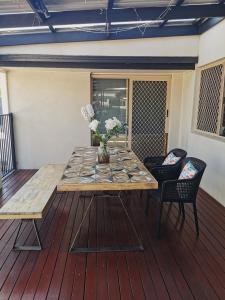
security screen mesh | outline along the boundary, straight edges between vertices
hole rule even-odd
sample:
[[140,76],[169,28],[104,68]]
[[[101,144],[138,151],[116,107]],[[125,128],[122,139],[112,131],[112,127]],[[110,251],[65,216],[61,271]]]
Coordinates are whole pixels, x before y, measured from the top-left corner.
[[217,133],[218,124],[219,120],[219,115],[220,105],[222,81],[223,77],[223,65],[219,63],[219,65],[205,69],[201,71],[200,85],[199,100],[198,108],[197,123],[197,129],[207,132],[212,133]]
[[167,81],[133,81],[133,92],[132,115],[132,149],[141,160],[148,156],[156,156],[164,154],[165,146],[165,128],[166,110],[167,88]]

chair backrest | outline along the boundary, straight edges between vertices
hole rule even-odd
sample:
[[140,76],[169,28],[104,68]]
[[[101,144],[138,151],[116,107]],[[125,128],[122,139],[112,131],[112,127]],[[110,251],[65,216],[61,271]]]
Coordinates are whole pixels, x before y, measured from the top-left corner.
[[167,155],[171,153],[173,153],[175,156],[180,157],[181,157],[181,160],[178,161],[180,164],[185,157],[186,157],[187,153],[185,150],[177,148],[173,148],[175,149],[170,150]]
[[185,150],[177,148],[173,148],[175,149],[170,150],[168,154],[167,154],[168,156],[171,152],[172,153],[176,156],[181,158],[173,165],[166,165],[167,168],[171,170],[169,172],[167,177],[168,181],[170,179],[178,178],[180,173],[183,161],[185,158],[187,154],[187,152]]
[[195,180],[197,179],[201,181],[202,176],[206,167],[206,163],[203,161],[197,158],[193,157],[188,157],[184,159],[182,163],[182,167],[183,167],[189,162],[193,163],[192,164],[198,172],[197,173],[191,180]]
[[182,196],[181,198],[192,199],[193,202],[196,198],[199,186],[204,172],[206,167],[206,163],[203,161],[197,158],[192,157],[188,157],[184,159],[182,163],[182,168],[189,162],[193,163],[192,164],[198,172],[193,176],[195,177],[185,180],[179,180],[179,182],[178,186]]

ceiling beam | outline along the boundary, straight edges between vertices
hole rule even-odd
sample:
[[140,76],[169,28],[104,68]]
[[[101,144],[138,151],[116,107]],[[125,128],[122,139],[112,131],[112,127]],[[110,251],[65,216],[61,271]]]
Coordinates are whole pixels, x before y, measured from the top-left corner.
[[110,34],[111,25],[112,19],[112,11],[114,3],[114,0],[108,0],[108,4],[106,14],[106,30],[108,34],[109,37]]
[[48,22],[49,17],[50,19],[50,15],[47,8],[43,2],[42,0],[26,0],[37,17],[38,19],[42,24],[43,25],[47,25],[49,27],[50,31],[54,33],[55,31],[55,30],[51,23],[50,25]]
[[201,34],[207,31],[211,28],[219,23],[225,19],[222,17],[218,17],[216,18],[210,18],[198,26],[199,35],[200,34]]
[[[106,19],[106,10],[87,10],[85,11],[76,11],[54,12],[50,12],[51,17],[47,19],[48,24],[53,25],[59,25],[97,23],[105,23]],[[170,19],[181,19],[196,18],[219,17],[225,17],[225,4],[212,4],[210,5],[188,5],[176,7],[176,9],[172,9],[169,16]],[[32,13],[22,13],[20,14],[6,14],[0,15],[0,28],[25,27],[32,26],[34,25],[35,15]],[[118,22],[137,21],[137,14],[133,8],[129,8],[127,9],[112,9],[110,19],[111,17],[111,22]],[[157,19],[161,14],[165,11],[166,7],[147,7],[145,8],[137,8],[136,10],[141,20],[145,21]],[[45,23],[41,24],[45,26]]]
[[[77,31],[57,32],[57,34],[45,33],[32,33],[12,35],[2,35],[0,41],[0,46],[10,46],[21,45],[36,44],[59,43],[72,42],[95,41],[111,40],[132,39],[148,38],[157,37],[184,36],[198,35],[198,28],[195,26],[166,26],[162,28],[154,27],[146,28],[144,35],[140,32],[138,28],[131,30],[127,31],[123,31],[116,33],[112,32],[109,37],[106,33],[94,33]],[[113,25],[111,29],[114,29]]]
[[[185,0],[177,0],[176,4],[174,5],[176,6],[171,9],[175,10],[180,6],[182,5]],[[170,17],[170,12],[168,12],[168,13],[164,19],[163,23],[159,26],[162,27],[166,24]]]
[[199,27],[201,24],[207,20],[207,18],[201,18],[196,20],[195,20],[192,25]]
[[0,55],[0,66],[31,67],[40,67],[63,68],[77,68],[100,69],[144,69],[142,70],[151,69],[178,70],[186,70],[195,69],[195,65],[198,61],[198,57],[162,57],[156,56],[152,57],[147,56],[143,57],[139,56],[85,56],[51,55],[29,54],[17,54],[13,55]]

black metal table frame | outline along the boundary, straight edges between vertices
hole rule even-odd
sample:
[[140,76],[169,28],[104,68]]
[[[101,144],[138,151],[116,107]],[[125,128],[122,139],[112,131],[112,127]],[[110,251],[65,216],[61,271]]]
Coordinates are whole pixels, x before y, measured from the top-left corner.
[[[36,220],[34,219],[21,219],[20,222],[14,242],[13,246],[13,250],[24,251],[39,251],[43,249],[43,248],[40,236],[36,222]],[[34,231],[35,233],[38,244],[39,245],[18,245],[17,243],[18,239],[20,236],[21,229],[23,221],[24,222],[32,222]]]
[[[134,224],[122,199],[121,196],[122,191],[119,191],[118,194],[97,194],[93,193],[89,196],[87,197],[90,197],[90,201],[85,211],[82,219],[79,225],[69,250],[72,253],[83,253],[104,252],[111,252],[132,251],[143,251],[144,249],[143,245],[136,229]],[[115,197],[119,199],[126,216],[133,231],[138,244],[136,245],[107,246],[91,247],[76,247],[75,244],[78,237],[80,231],[89,211],[92,204],[95,198],[99,198],[100,197],[115,198]],[[83,197],[81,194],[79,197]]]

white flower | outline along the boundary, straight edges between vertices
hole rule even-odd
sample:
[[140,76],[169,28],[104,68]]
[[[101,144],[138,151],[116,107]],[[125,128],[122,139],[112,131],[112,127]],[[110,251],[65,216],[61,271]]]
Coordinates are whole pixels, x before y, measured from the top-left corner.
[[89,120],[89,115],[86,109],[86,107],[82,107],[81,109],[81,113],[85,120]]
[[115,117],[113,117],[113,119],[117,126],[121,127],[121,122]]
[[96,132],[97,126],[98,128],[99,121],[95,119],[90,122],[89,127],[92,131]]
[[105,126],[106,130],[112,130],[117,126],[121,127],[119,126],[121,126],[121,122],[115,117],[112,118],[114,119],[109,119],[105,121]]
[[115,121],[113,119],[109,119],[105,121],[105,126],[106,130],[112,130],[116,125]]
[[90,118],[90,119],[94,117],[95,113],[93,108],[91,104],[87,104],[89,105],[86,105],[86,110]]

